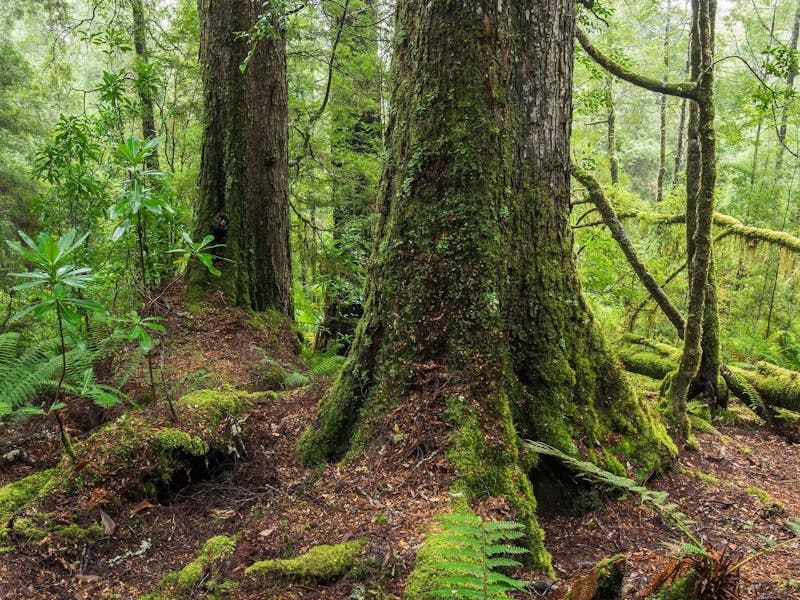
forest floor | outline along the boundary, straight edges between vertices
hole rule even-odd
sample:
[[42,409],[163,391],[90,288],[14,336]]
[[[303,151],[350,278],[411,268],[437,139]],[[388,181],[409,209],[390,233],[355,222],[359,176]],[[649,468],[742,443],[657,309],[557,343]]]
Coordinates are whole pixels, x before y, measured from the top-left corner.
[[[71,506],[68,496],[47,507],[51,520],[71,523],[79,510],[106,527],[106,535],[92,541],[70,539],[52,533],[38,539],[18,539],[0,555],[0,599],[134,599],[158,589],[161,579],[194,561],[205,541],[217,535],[236,536],[236,550],[222,562],[205,567],[189,588],[152,598],[399,598],[431,518],[448,510],[450,470],[443,455],[430,450],[431,417],[424,407],[405,407],[401,428],[376,433],[375,451],[318,471],[301,466],[294,450],[299,436],[313,419],[317,403],[330,381],[320,376],[303,387],[281,391],[277,398],[260,395],[242,426],[243,449],[240,458],[218,461],[184,474],[186,479],[154,500],[121,494],[112,501]],[[671,473],[648,481],[648,488],[667,492],[695,523],[692,530],[709,548],[743,557],[792,536],[784,520],[800,516],[800,450],[760,427],[715,423],[716,432],[697,434],[697,449],[683,451]],[[603,506],[578,515],[553,515],[542,522],[559,582],[547,591],[543,585],[518,598],[561,598],[570,584],[592,575],[596,562],[621,554],[624,566],[623,598],[641,598],[676,571],[680,534],[670,524],[634,498],[608,495]],[[207,388],[223,383],[247,387],[258,375],[255,366],[267,355],[290,371],[302,369],[292,332],[254,321],[252,316],[228,306],[221,295],[199,314],[186,310],[176,286],[164,307],[168,332],[165,365],[170,380]],[[360,575],[320,582],[259,581],[245,574],[245,568],[257,560],[294,557],[322,544],[337,544],[366,537],[363,553],[372,566]],[[800,540],[760,555],[742,566],[740,582],[741,598],[757,600],[800,598]],[[30,459],[0,465],[0,486],[59,463],[60,449],[50,421],[38,419],[4,428],[0,440],[0,456],[19,448]],[[120,407],[104,412],[80,402],[68,410],[70,432],[77,441],[121,414]],[[477,505],[477,513],[496,519],[513,518],[502,498]],[[132,485],[139,471],[112,474],[124,485]],[[141,410],[166,417],[166,408],[159,402]],[[543,577],[521,570],[516,576],[534,581]],[[211,374],[202,384],[193,373]]]

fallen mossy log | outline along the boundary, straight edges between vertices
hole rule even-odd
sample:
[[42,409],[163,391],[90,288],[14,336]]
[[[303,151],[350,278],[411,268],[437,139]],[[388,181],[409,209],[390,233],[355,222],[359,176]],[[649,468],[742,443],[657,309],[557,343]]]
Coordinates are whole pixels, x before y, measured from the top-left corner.
[[754,371],[740,369],[740,372],[755,389],[767,404],[781,407],[794,411],[800,411],[800,373],[785,369],[766,362],[758,362]]
[[[800,413],[800,373],[779,367],[768,362],[759,362],[753,370],[727,366],[720,374],[735,395],[749,405],[758,404],[759,400],[769,407],[779,407]],[[622,340],[622,345],[617,347],[617,354],[628,371],[657,379],[662,379],[676,368],[680,350],[667,344],[626,334]]]
[[761,418],[771,426],[775,426],[774,419],[774,415],[759,393],[749,382],[746,378],[742,370],[722,364],[720,367],[720,373],[732,394],[741,400],[757,413]]
[[680,350],[670,345],[639,337],[627,333],[622,339],[623,345],[617,347],[616,351],[625,368],[630,372],[640,374],[655,379],[662,379],[676,368],[680,355]]
[[[774,407],[780,405],[775,402],[773,407],[749,380],[748,377],[758,377],[759,375],[755,372],[728,366],[723,364],[720,368],[720,374],[725,379],[730,391],[744,402],[766,422],[769,427],[793,443],[800,443],[800,422],[793,411]],[[783,372],[783,377],[799,374],[765,363],[760,363],[755,370],[773,371],[777,369]],[[778,389],[772,380],[767,389]],[[782,377],[779,373],[778,378]]]

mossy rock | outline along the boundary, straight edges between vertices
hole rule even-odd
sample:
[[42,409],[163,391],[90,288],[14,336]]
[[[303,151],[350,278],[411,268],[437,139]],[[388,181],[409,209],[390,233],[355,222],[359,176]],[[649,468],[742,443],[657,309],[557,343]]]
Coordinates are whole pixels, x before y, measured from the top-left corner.
[[217,571],[232,557],[236,547],[236,539],[221,535],[210,538],[205,542],[196,559],[181,569],[169,574],[162,579],[156,590],[139,598],[139,600],[177,600],[184,597],[186,593],[202,589],[204,593],[203,597],[210,599],[219,599],[228,597],[228,593],[238,586],[236,582],[227,580],[219,583],[212,574]]
[[363,550],[367,543],[368,539],[358,539],[332,546],[323,544],[312,548],[306,553],[291,559],[275,559],[256,562],[246,569],[245,574],[264,580],[275,579],[286,579],[303,583],[314,584],[320,584],[334,581],[344,576],[357,566]]

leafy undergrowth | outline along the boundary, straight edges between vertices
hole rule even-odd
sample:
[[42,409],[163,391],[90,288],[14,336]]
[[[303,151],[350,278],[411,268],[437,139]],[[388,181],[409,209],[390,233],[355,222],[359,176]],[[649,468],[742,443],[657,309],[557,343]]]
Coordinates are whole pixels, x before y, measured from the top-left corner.
[[[278,396],[262,391],[246,397],[247,411],[217,421],[213,431],[201,426],[210,419],[170,423],[164,403],[150,404],[129,417],[148,421],[149,441],[136,454],[105,462],[99,476],[96,454],[85,441],[121,416],[119,408],[103,413],[83,404],[70,408],[68,422],[79,452],[84,441],[84,456],[72,469],[96,482],[75,494],[55,494],[22,506],[48,485],[37,479],[0,507],[6,514],[4,526],[25,516],[36,526],[14,528],[0,545],[0,598],[82,599],[277,598],[399,598],[431,521],[452,508],[452,469],[436,448],[442,425],[438,414],[423,402],[410,404],[392,414],[374,441],[375,452],[317,471],[300,466],[294,449],[298,438],[309,423],[329,380],[312,376],[308,385],[290,390],[291,379],[263,375],[301,372],[294,333],[274,318],[257,317],[229,308],[220,296],[200,311],[186,309],[176,289],[164,311],[170,336],[165,357],[168,382],[181,397],[194,387],[215,388],[224,383],[247,389],[273,386]],[[710,547],[742,554],[765,547],[764,536],[779,542],[790,535],[783,522],[800,514],[800,452],[762,429],[719,425],[719,433],[698,434],[698,449],[682,453],[677,470],[648,484],[667,493],[697,522],[696,532]],[[512,577],[538,582],[527,593],[511,592],[512,598],[562,597],[570,584],[596,572],[592,565],[608,558],[623,578],[623,598],[638,598],[675,567],[674,550],[663,544],[677,539],[677,531],[632,497],[622,497],[581,516],[555,516],[544,522],[556,572],[563,581],[548,592],[542,576],[518,568]],[[50,422],[38,420],[4,429],[0,454],[22,449],[27,458],[0,465],[0,483],[16,481],[48,468],[64,468]],[[744,565],[740,585],[743,598],[800,598],[800,545],[787,545]],[[152,439],[181,446],[181,469],[165,478]],[[504,498],[493,498],[472,507],[481,518],[500,521],[514,519]],[[160,485],[142,486],[154,472],[160,477]],[[208,451],[214,440],[226,442],[216,453]],[[146,391],[143,375],[133,379]]]

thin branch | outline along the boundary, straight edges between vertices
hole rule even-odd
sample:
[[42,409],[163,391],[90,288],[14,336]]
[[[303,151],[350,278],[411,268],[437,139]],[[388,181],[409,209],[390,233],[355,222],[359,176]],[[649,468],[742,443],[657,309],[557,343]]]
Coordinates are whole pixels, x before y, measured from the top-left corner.
[[679,337],[683,336],[686,323],[683,317],[641,260],[632,243],[625,232],[613,207],[606,197],[600,185],[592,175],[573,163],[572,168],[572,174],[586,189],[606,225],[622,250],[628,262],[642,284],[656,301],[668,319],[676,329]]
[[697,90],[694,82],[686,82],[670,84],[643,76],[624,67],[601,52],[590,41],[586,33],[577,26],[576,31],[576,37],[583,48],[592,59],[613,75],[632,84],[654,92],[695,100],[697,99]]

